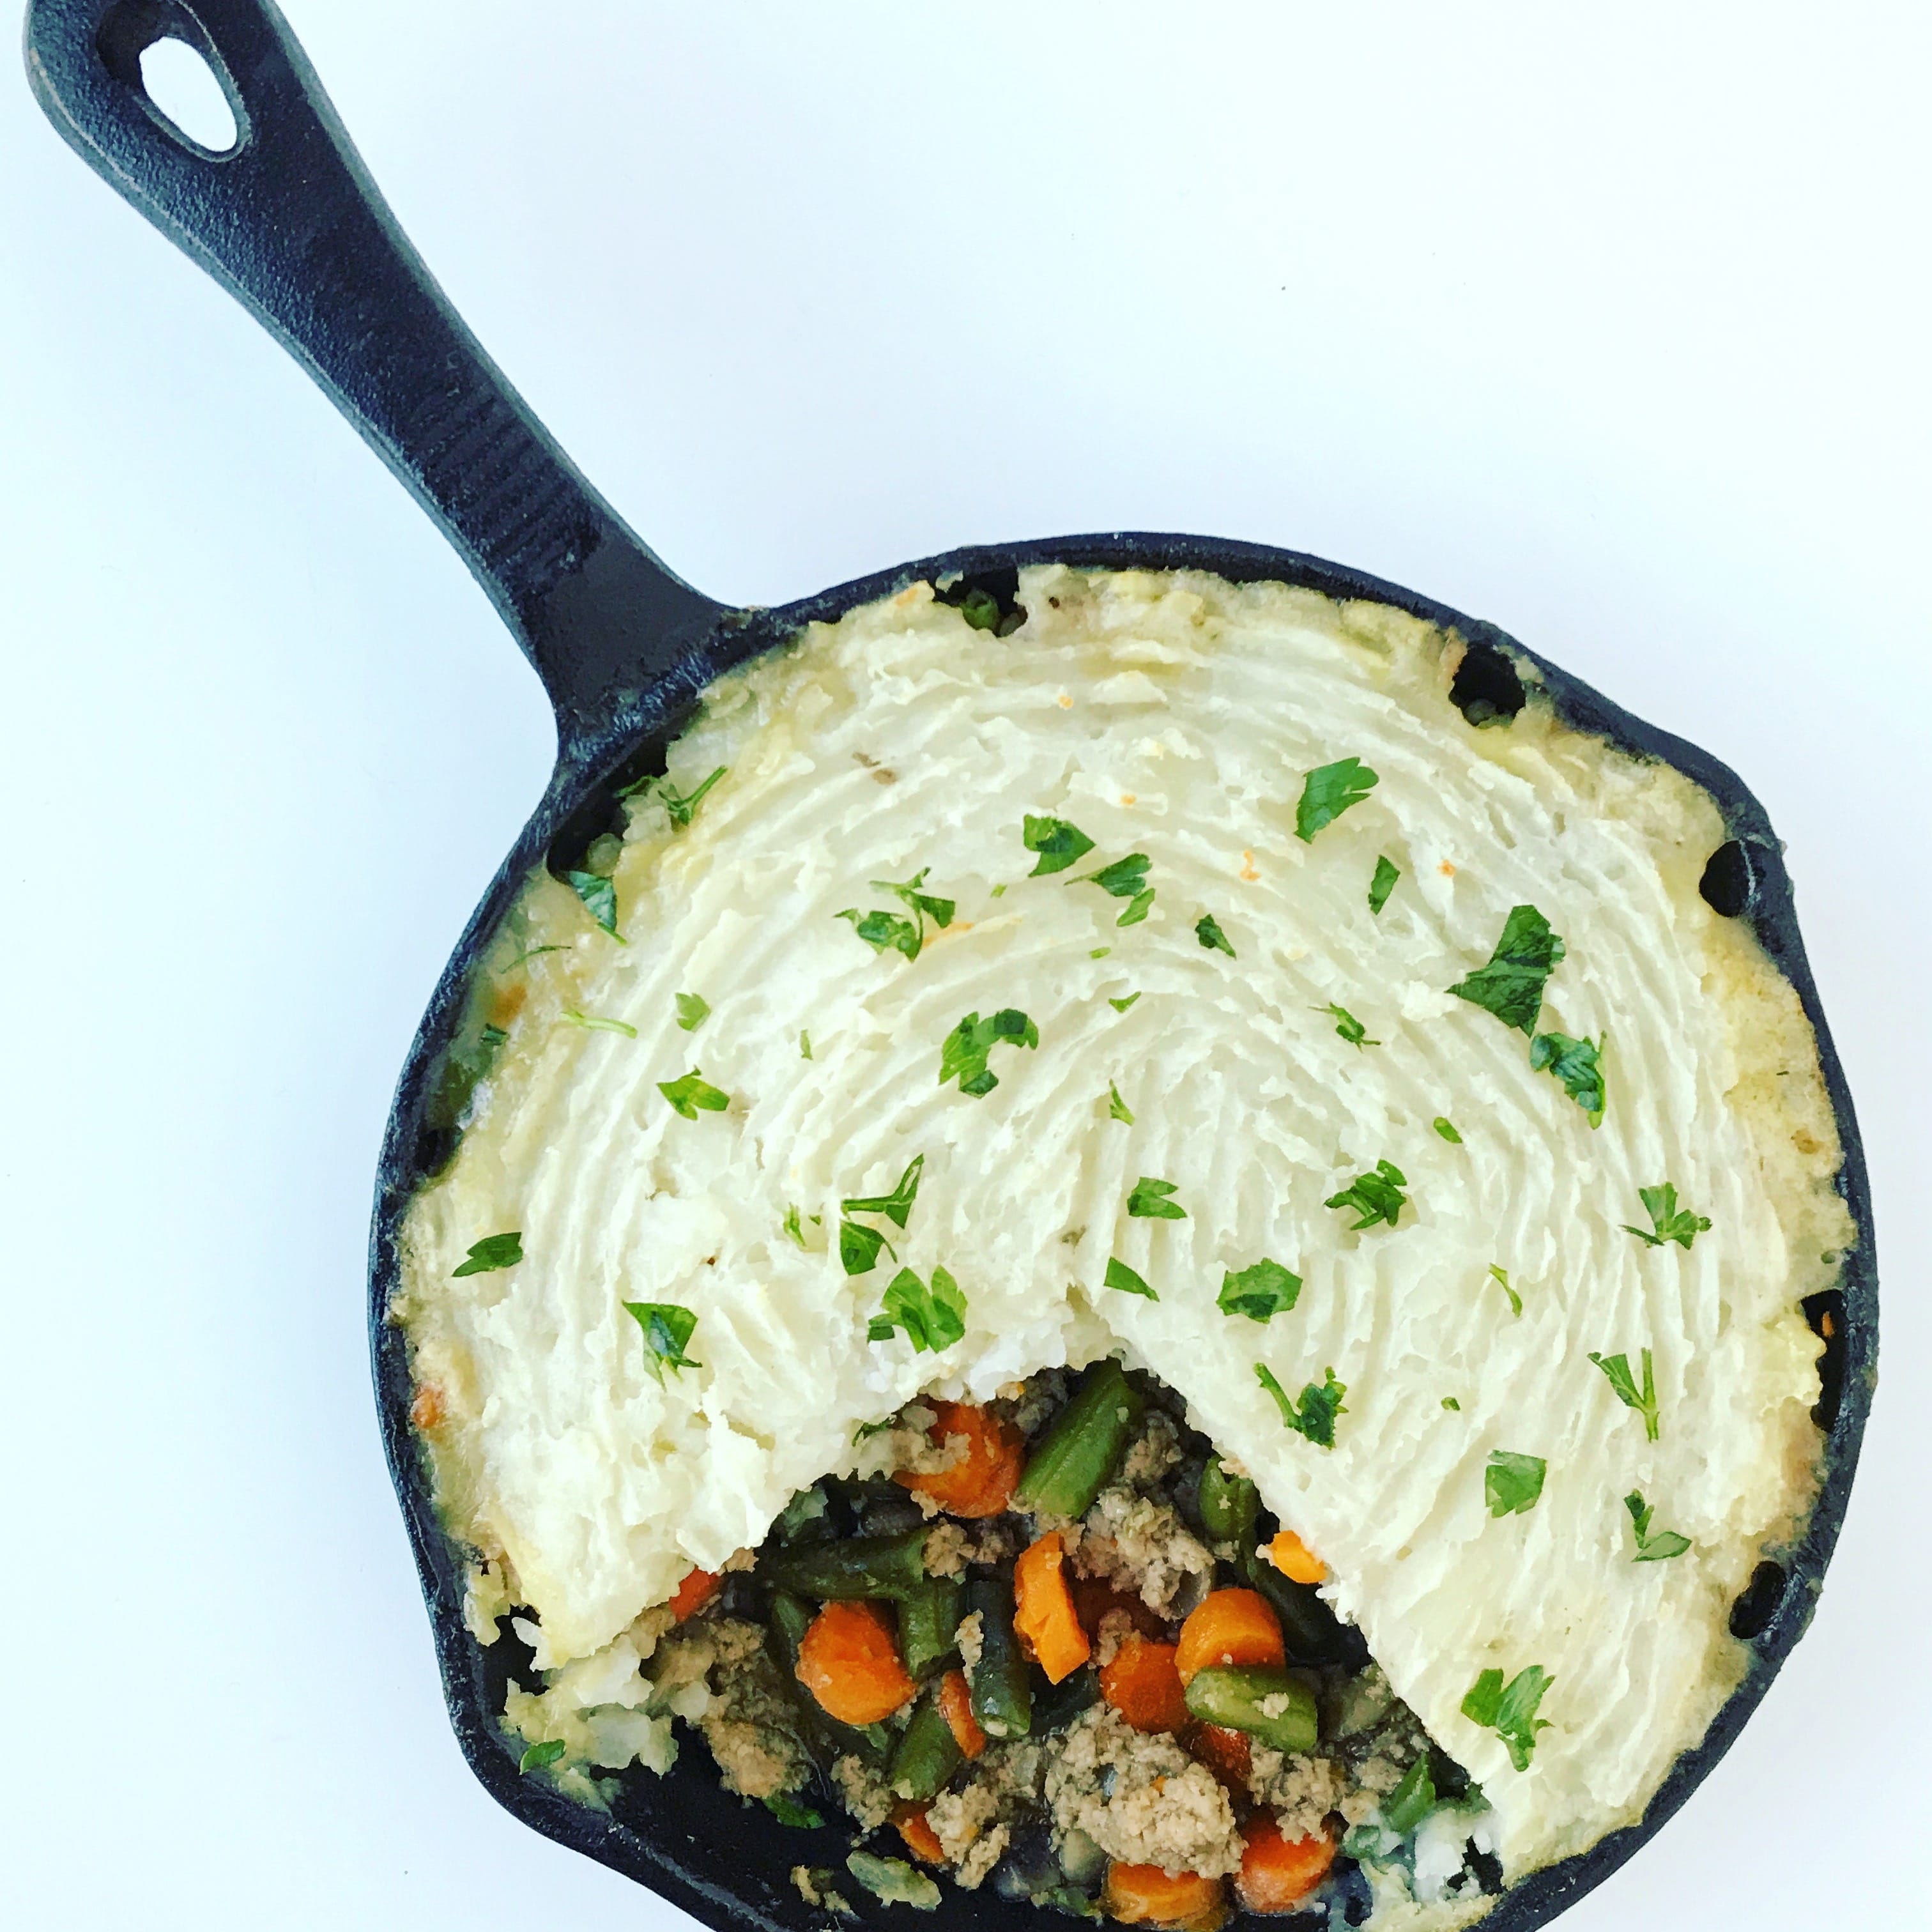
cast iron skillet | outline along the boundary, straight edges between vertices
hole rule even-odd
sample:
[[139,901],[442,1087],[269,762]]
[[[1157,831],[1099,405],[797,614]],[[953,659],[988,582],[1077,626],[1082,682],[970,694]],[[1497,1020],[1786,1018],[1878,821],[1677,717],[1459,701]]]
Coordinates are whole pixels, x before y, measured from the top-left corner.
[[[1720,913],[1745,919],[1798,993],[1815,1030],[1846,1155],[1839,1184],[1858,1228],[1839,1288],[1805,1304],[1814,1328],[1828,1336],[1816,1418],[1828,1433],[1822,1490],[1802,1538],[1761,1568],[1733,1610],[1732,1630],[1752,1647],[1750,1671],[1699,1748],[1679,1761],[1641,1824],[1513,1888],[1487,1922],[1497,1932],[1530,1932],[1607,1876],[1664,1823],[1730,1744],[1808,1621],[1842,1520],[1876,1376],[1876,1293],[1871,1216],[1857,1125],[1805,960],[1780,846],[1758,802],[1731,772],[1701,751],[1636,718],[1494,628],[1411,592],[1304,554],[1187,536],[1112,533],[964,549],[888,570],[773,611],[730,610],[670,572],[578,473],[463,325],[394,222],[284,22],[268,0],[30,0],[25,42],[32,87],[59,131],[101,176],[248,306],[314,376],[455,544],[542,677],[556,710],[559,752],[549,788],[470,922],[436,990],[403,1072],[381,1154],[372,1240],[369,1317],[381,1427],[430,1613],[446,1694],[458,1739],[476,1774],[502,1804],[540,1831],[651,1886],[720,1931],[823,1925],[788,1882],[793,1864],[839,1862],[844,1834],[787,1830],[725,1794],[698,1750],[662,1780],[634,1772],[608,1818],[574,1804],[518,1767],[496,1724],[508,1675],[527,1664],[509,1635],[484,1649],[461,1620],[463,1554],[441,1531],[408,1415],[411,1394],[403,1336],[384,1317],[397,1276],[397,1232],[412,1191],[451,1150],[450,1048],[475,962],[535,864],[569,860],[609,820],[614,786],[662,764],[664,746],[712,678],[820,620],[946,572],[1011,604],[1018,567],[1041,561],[1091,567],[1193,568],[1387,603],[1460,634],[1469,644],[1451,697],[1472,721],[1510,716],[1524,702],[1516,666],[1533,667],[1568,721],[1686,772],[1718,801],[1730,832],[1705,873],[1704,895]],[[239,130],[236,146],[218,156],[190,142],[148,101],[140,74],[141,52],[170,36],[200,50],[224,87]],[[1034,1907],[947,1888],[934,1932],[1042,1932]],[[853,1885],[863,1917],[885,1910]]]

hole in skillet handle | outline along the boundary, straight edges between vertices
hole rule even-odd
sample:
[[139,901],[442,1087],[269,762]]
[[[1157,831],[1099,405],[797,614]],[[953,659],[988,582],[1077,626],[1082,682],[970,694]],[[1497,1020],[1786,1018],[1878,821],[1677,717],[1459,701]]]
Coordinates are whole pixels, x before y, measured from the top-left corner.
[[248,122],[233,82],[198,21],[171,0],[118,0],[106,11],[96,35],[96,50],[110,74],[139,96],[155,123],[177,142],[206,160],[228,159],[239,152],[247,139]]
[[1750,1641],[1764,1634],[1772,1623],[1784,1598],[1787,1580],[1785,1569],[1778,1563],[1768,1560],[1758,1564],[1745,1588],[1735,1600],[1731,1610],[1729,1626],[1732,1636],[1742,1640]]
[[1468,643],[1452,679],[1450,699],[1471,725],[1479,728],[1510,723],[1523,708],[1528,698],[1516,669],[1507,653],[1496,646],[1479,642]]

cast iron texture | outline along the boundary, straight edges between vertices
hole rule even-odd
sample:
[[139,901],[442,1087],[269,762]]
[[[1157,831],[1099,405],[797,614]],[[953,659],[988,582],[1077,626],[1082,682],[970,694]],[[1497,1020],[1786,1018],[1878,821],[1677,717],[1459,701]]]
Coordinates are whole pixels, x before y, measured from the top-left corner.
[[[405,1066],[380,1156],[369,1277],[371,1346],[384,1442],[428,1601],[446,1698],[460,1744],[480,1780],[506,1808],[546,1834],[648,1885],[721,1932],[824,1925],[789,1883],[794,1864],[841,1862],[844,1833],[792,1832],[727,1796],[697,1747],[663,1780],[633,1772],[608,1817],[572,1803],[540,1778],[523,1776],[496,1722],[516,1646],[476,1645],[462,1622],[463,1554],[442,1532],[410,1416],[405,1340],[385,1314],[398,1280],[397,1234],[411,1193],[447,1144],[427,1128],[428,1107],[478,958],[530,874],[622,770],[648,769],[712,679],[819,620],[946,572],[1001,590],[1024,565],[1054,561],[1081,568],[1197,568],[1390,604],[1460,635],[1468,645],[1456,698],[1508,714],[1520,700],[1515,667],[1530,667],[1568,722],[1687,772],[1717,800],[1730,835],[1706,873],[1706,895],[1720,910],[1745,919],[1798,992],[1815,1031],[1846,1156],[1839,1183],[1858,1231],[1838,1288],[1806,1305],[1814,1328],[1832,1317],[1817,1418],[1826,1432],[1820,1493],[1802,1537],[1762,1569],[1732,1618],[1752,1651],[1748,1673],[1698,1749],[1681,1759],[1640,1825],[1512,1888],[1486,1922],[1498,1932],[1532,1932],[1613,1871],[1673,1814],[1733,1740],[1809,1619],[1845,1510],[1876,1377],[1877,1300],[1872,1220],[1857,1124],[1804,956],[1780,848],[1760,805],[1732,772],[1702,751],[1640,720],[1493,628],[1390,584],[1295,552],[1193,537],[1115,532],[962,550],[885,572],[775,611],[730,612],[676,579],[588,486],[471,337],[398,230],[279,14],[264,0],[32,0],[26,34],[30,80],[55,125],[92,166],[248,305],[311,374],[450,536],[544,679],[558,717],[559,758],[546,794],[471,920],[436,988]],[[170,34],[200,49],[224,84],[240,131],[236,147],[218,156],[190,142],[149,104],[140,80],[140,51]],[[946,1887],[935,1932],[1041,1931],[1033,1907]],[[856,1884],[845,1888],[868,1920],[884,1910]]]

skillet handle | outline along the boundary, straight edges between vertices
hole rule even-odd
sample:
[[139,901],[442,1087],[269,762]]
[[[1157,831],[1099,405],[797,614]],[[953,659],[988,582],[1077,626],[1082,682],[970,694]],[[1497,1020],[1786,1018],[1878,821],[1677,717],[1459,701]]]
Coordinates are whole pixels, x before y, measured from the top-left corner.
[[[400,229],[283,17],[269,0],[30,0],[24,37],[30,84],[55,127],[97,172],[244,304],[305,368],[446,532],[535,664],[556,709],[562,756],[584,750],[685,658],[724,609],[671,573],[588,484],[472,337]],[[218,155],[191,141],[150,101],[140,76],[142,52],[170,37],[200,52],[224,88],[238,132],[235,146]]]

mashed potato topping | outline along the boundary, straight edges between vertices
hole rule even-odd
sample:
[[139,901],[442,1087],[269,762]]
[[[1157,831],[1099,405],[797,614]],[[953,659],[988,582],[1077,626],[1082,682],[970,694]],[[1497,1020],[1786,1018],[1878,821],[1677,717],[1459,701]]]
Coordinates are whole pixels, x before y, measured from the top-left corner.
[[[756,1544],[793,1492],[869,1454],[857,1432],[924,1390],[982,1400],[1036,1368],[1115,1352],[1160,1374],[1310,1550],[1399,1695],[1483,1785],[1512,1879],[1631,1822],[1742,1675],[1726,1613],[1765,1546],[1802,1518],[1815,1481],[1817,1347],[1797,1304],[1833,1282],[1851,1224],[1832,1186],[1840,1154],[1813,1041],[1795,996],[1742,923],[1714,914],[1696,889],[1723,824],[1698,787],[1563,726],[1538,695],[1513,722],[1475,728],[1448,701],[1460,643],[1390,609],[1192,573],[1096,574],[1042,567],[1022,575],[1023,627],[995,638],[918,584],[720,681],[670,759],[682,791],[725,768],[686,825],[640,800],[613,868],[617,944],[567,884],[538,874],[493,954],[482,1013],[506,1032],[452,1165],[413,1204],[398,1309],[440,1412],[429,1432],[450,1528],[498,1564],[537,1620],[546,1666],[598,1654],[698,1567]],[[1608,1100],[1599,1126],[1510,1025],[1449,989],[1489,960],[1514,908],[1528,905],[1564,940],[1534,1028],[1602,1043]],[[932,1353],[875,1325],[898,1269],[956,1283],[965,1333]],[[1462,1707],[1483,1672],[1549,1676],[1528,1768]],[[916,1156],[924,1161],[907,1224],[862,1216],[897,1251],[853,1275],[840,1258],[841,1200],[887,1195]],[[889,881],[955,902],[914,957],[868,944],[844,911],[912,915]],[[1310,839],[1296,836],[1305,773],[1354,757],[1378,782]],[[1264,1323],[1220,1305],[1226,1277],[1267,1259],[1302,1278],[1298,1299]],[[1027,1020],[986,1046],[987,1091],[940,1079],[942,1048],[964,1018]],[[1331,1448],[1288,1426],[1256,1364],[1285,1391],[1342,1384]],[[692,1310],[685,1369],[655,1362],[628,1303]],[[1077,826],[1093,849],[1043,877],[1022,837],[1028,814]],[[1495,1452],[1546,1465],[1533,1504],[1498,1516],[1485,1485]],[[1394,1225],[1326,1204],[1382,1162],[1402,1176]],[[1591,1356],[1653,1360],[1658,1440]],[[1658,1246],[1640,1190],[1666,1184],[1708,1230]],[[1628,1493],[1691,1547],[1675,1560],[1637,1562]],[[523,1259],[457,1277],[473,1244],[513,1229]],[[1088,878],[1140,854],[1150,904]],[[662,1090],[694,1072],[727,1103],[680,1112]],[[1378,914],[1368,890],[1382,857],[1401,875]],[[1154,1294],[1106,1286],[1113,1262]]]

